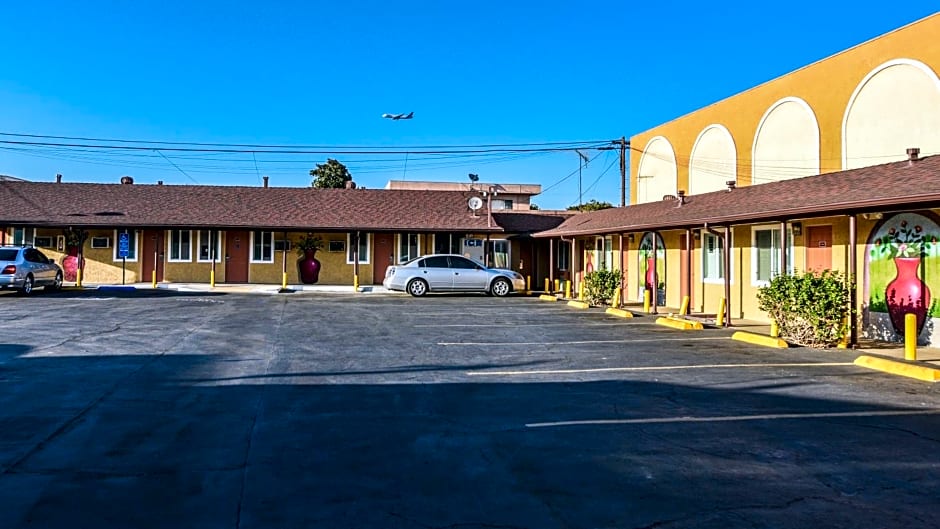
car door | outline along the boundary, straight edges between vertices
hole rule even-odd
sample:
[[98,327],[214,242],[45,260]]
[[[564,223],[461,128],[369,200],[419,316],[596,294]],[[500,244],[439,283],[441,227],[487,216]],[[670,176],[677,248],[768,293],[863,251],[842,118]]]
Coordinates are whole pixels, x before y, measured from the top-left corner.
[[49,258],[39,250],[34,250],[35,254],[36,265],[41,270],[43,283],[50,284],[54,282],[56,271],[56,267],[52,264],[49,263]]
[[453,289],[453,276],[448,264],[447,256],[430,256],[418,262],[420,274],[427,282],[431,291],[445,291]]
[[488,281],[489,275],[482,266],[469,259],[458,256],[451,256],[449,257],[453,280],[455,290],[470,291],[485,291],[488,286]]

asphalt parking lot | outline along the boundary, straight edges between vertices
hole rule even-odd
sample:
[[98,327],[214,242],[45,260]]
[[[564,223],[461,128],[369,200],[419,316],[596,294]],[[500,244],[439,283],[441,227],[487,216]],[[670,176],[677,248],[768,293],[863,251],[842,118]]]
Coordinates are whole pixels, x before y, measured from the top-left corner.
[[940,527],[936,498],[940,485],[940,390],[935,386],[854,367],[852,351],[771,350],[729,340],[729,330],[682,332],[654,325],[651,318],[622,319],[522,297],[347,295],[304,294],[245,295],[148,291],[128,293],[84,291],[19,297],[0,293],[0,527],[177,528],[371,528],[878,527]]

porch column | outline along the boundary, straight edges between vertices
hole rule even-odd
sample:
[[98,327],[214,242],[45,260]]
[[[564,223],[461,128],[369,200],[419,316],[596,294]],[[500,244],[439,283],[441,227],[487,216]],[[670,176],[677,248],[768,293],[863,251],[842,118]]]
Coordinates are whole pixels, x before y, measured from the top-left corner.
[[788,252],[787,243],[787,222],[783,220],[780,224],[780,235],[779,239],[780,243],[780,252],[779,275],[787,275]]
[[686,228],[686,242],[687,250],[685,258],[686,258],[686,283],[688,288],[689,304],[690,308],[692,306],[693,294],[694,290],[693,285],[693,256],[694,246],[693,233],[691,228]]
[[211,264],[210,273],[210,286],[215,287],[216,270],[217,248],[218,239],[219,235],[217,230],[210,230],[208,231],[209,243],[209,255]]
[[626,274],[625,257],[624,238],[622,232],[619,235],[620,266],[620,281],[619,281],[621,292],[618,305],[616,308],[622,308],[624,299],[626,292],[626,287],[625,280]]
[[553,287],[554,283],[554,273],[555,269],[554,260],[554,239],[549,237],[549,276],[549,292],[546,292],[547,295]]
[[658,304],[658,263],[657,232],[651,232],[652,246],[652,276],[653,278],[651,288],[652,286],[651,299],[652,314],[658,314],[657,306]]
[[359,281],[359,276],[360,268],[359,264],[360,258],[359,259],[360,237],[361,235],[359,231],[355,231],[352,238],[354,246],[353,249],[354,271],[354,291],[358,293]]
[[731,238],[731,231],[730,226],[725,226],[723,240],[723,255],[724,289],[724,296],[726,301],[725,306],[725,327],[731,327],[731,279],[730,275],[731,255],[731,250],[730,246]]
[[849,310],[849,330],[850,334],[849,347],[853,348],[857,348],[858,344],[858,338],[857,319],[856,315],[857,309],[856,305],[857,301],[857,264],[856,260],[857,244],[857,216],[853,214],[849,216],[849,235],[848,264],[849,272],[847,276],[849,284],[850,312]]

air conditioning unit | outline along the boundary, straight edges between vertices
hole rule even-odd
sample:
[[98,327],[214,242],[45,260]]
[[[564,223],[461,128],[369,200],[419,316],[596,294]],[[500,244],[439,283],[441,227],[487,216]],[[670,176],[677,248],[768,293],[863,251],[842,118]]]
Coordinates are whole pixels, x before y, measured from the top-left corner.
[[110,241],[110,237],[98,236],[100,237],[91,237],[91,248],[96,249],[105,249],[111,247]]

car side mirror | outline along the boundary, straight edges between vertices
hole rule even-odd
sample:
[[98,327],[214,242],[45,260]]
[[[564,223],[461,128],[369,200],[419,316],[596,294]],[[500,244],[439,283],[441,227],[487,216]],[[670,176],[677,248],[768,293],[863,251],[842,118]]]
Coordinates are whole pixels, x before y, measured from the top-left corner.
[[55,264],[55,260],[52,258],[47,258],[47,263],[50,264]]

